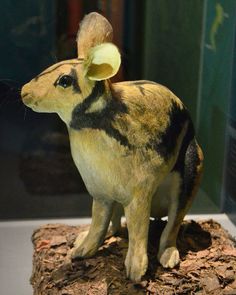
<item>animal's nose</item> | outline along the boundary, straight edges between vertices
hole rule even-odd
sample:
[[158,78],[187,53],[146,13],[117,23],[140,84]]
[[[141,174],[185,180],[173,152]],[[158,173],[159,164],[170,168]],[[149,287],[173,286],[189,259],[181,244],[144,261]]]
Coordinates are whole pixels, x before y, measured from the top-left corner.
[[27,105],[31,103],[32,101],[31,89],[29,88],[31,88],[29,84],[31,83],[28,83],[24,85],[21,90],[21,95],[23,102]]
[[29,96],[31,91],[30,90],[30,85],[29,84],[31,83],[28,83],[24,85],[21,90],[21,95],[22,99],[27,96]]

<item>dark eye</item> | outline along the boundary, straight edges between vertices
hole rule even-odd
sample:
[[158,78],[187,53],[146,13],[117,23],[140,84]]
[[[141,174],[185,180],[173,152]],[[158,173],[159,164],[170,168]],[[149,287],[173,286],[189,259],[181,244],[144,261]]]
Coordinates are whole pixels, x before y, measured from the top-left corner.
[[65,75],[61,76],[58,80],[56,84],[62,86],[60,87],[66,88],[72,85],[74,80],[73,77],[72,77],[68,75]]

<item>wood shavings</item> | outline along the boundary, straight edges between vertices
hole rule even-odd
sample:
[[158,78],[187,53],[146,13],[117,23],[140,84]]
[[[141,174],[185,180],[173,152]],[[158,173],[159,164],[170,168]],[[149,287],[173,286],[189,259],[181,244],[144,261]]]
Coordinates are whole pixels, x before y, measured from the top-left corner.
[[138,285],[126,279],[124,261],[128,246],[127,231],[124,227],[120,237],[108,237],[102,246],[94,257],[71,262],[68,258],[68,254],[78,233],[85,230],[88,226],[79,227],[62,225],[51,225],[43,226],[34,232],[32,239],[34,245],[33,270],[31,281],[34,291],[34,295],[73,295],[84,294],[88,295],[103,294],[119,295],[136,294],[156,295],[191,294],[217,294],[231,295],[236,294],[236,242],[219,224],[212,220],[197,222],[192,221],[184,222],[181,228],[178,239],[178,247],[180,251],[181,261],[179,265],[173,269],[164,269],[156,260],[158,240],[165,225],[165,221],[152,221],[150,225],[149,240],[149,267],[147,273]]

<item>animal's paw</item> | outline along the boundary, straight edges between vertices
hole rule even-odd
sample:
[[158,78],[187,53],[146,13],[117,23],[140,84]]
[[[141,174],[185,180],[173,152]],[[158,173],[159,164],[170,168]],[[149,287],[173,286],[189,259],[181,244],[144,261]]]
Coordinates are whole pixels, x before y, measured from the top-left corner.
[[148,258],[146,253],[143,253],[139,255],[132,253],[134,252],[128,251],[125,261],[126,271],[128,279],[129,277],[132,281],[137,282],[138,282],[142,279],[141,278],[146,272],[148,265]]
[[74,243],[74,247],[71,250],[70,255],[71,259],[80,258],[84,258],[93,256],[96,252],[98,248],[98,246],[94,243],[90,241],[87,239],[86,238],[88,234],[88,231],[83,231],[85,232],[81,232],[77,237]]
[[82,243],[79,247],[75,247],[71,249],[71,254],[70,252],[71,259],[82,258],[87,258],[92,256],[97,252],[98,248],[98,247],[89,243]]
[[108,229],[107,233],[105,237],[106,239],[111,237],[112,236],[119,236],[122,232],[121,226],[120,228],[115,228],[117,227],[110,226]]
[[158,257],[159,261],[164,268],[172,268],[176,266],[179,262],[180,261],[179,252],[176,247],[168,247],[170,248],[166,248],[162,253],[163,254],[158,255]]
[[73,245],[75,247],[73,248],[77,248],[80,247],[82,243],[83,243],[85,239],[88,234],[89,231],[87,229],[86,231],[80,232],[77,236],[75,241]]

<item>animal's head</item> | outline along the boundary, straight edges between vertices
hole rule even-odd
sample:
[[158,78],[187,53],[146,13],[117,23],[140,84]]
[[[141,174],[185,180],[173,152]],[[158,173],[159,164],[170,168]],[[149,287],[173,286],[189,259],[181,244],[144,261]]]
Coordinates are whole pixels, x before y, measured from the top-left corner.
[[37,112],[53,112],[58,113],[61,118],[67,123],[69,123],[73,109],[79,104],[81,104],[84,100],[92,91],[95,85],[96,81],[107,80],[116,74],[119,69],[121,60],[119,51],[115,45],[111,43],[112,37],[112,28],[110,24],[104,17],[97,13],[91,13],[85,17],[80,26],[77,37],[78,58],[73,59],[60,62],[48,68],[25,85],[23,86],[21,94],[24,104],[28,106]]

